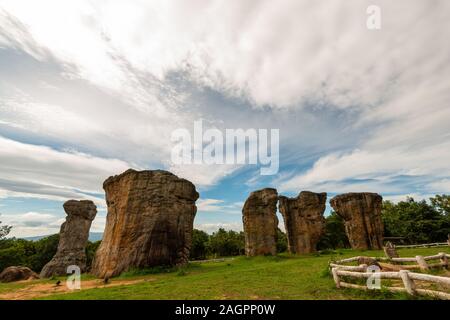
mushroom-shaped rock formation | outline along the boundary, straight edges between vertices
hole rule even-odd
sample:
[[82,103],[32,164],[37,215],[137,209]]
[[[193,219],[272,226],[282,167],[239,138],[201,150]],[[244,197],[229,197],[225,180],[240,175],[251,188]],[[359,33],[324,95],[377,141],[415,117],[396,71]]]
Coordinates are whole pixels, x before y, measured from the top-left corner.
[[344,219],[345,227],[352,249],[383,249],[383,225],[381,217],[382,198],[379,194],[373,193],[345,193],[337,196],[330,200],[331,205],[338,215]]
[[107,278],[117,275],[131,268],[141,268],[162,265],[181,265],[187,263],[192,240],[193,223],[197,208],[195,202],[199,196],[194,185],[189,181],[178,177],[170,172],[159,170],[138,171],[130,169],[121,174],[107,179],[102,186],[105,190],[108,210],[105,230],[102,242],[96,253],[91,272],[98,277]]
[[70,200],[64,203],[63,207],[67,215],[66,220],[62,225],[60,231],[58,248],[56,253],[52,260],[45,265],[42,270],[40,276],[46,278],[54,276],[67,275],[67,267],[73,265],[79,266],[81,272],[86,271],[86,255],[85,250],[88,240],[91,224],[95,217],[97,212],[95,204],[89,200]]

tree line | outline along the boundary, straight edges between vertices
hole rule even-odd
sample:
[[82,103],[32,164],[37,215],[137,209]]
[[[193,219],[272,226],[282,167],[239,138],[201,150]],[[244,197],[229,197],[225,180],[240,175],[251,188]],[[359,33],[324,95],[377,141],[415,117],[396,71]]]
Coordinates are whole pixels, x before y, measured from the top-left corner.
[[[437,195],[428,201],[416,201],[412,198],[408,198],[395,204],[390,201],[383,201],[382,214],[386,237],[401,237],[406,244],[414,244],[446,241],[450,231],[450,195]],[[38,273],[46,263],[51,260],[57,249],[59,238],[57,234],[35,241],[12,238],[6,238],[12,227],[0,223],[0,271],[9,266],[16,265],[27,266]],[[195,260],[200,260],[212,258],[241,255],[245,255],[244,233],[231,230],[220,229],[211,234],[195,229],[193,231],[190,259]],[[325,218],[325,231],[318,244],[318,250],[349,248],[349,242],[345,232],[344,222],[334,211]],[[278,229],[277,252],[282,253],[287,251],[287,240],[284,232]],[[89,241],[86,250],[87,257],[89,266],[101,241],[93,242]]]

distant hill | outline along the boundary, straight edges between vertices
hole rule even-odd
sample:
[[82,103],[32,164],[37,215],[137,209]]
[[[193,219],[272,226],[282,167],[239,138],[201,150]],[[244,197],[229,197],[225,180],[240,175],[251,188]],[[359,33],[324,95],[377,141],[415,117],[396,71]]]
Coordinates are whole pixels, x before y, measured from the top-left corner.
[[[90,232],[89,235],[89,240],[93,242],[97,241],[102,240],[103,233],[99,232]],[[50,236],[51,235],[43,235],[43,236],[25,237],[21,239],[23,239],[31,241],[37,241],[43,238]]]

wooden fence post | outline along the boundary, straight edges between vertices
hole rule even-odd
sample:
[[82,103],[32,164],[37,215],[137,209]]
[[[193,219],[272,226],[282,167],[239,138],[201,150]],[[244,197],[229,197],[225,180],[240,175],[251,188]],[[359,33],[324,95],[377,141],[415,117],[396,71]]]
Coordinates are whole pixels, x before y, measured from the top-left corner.
[[334,267],[333,266],[332,271],[333,278],[337,288],[340,288],[340,281],[339,276],[337,272],[338,268]]
[[416,260],[421,270],[425,271],[429,270],[429,267],[425,260],[423,256],[418,255],[417,257],[416,255]]
[[394,245],[390,242],[388,241],[383,248],[384,250],[385,256],[390,259],[394,258],[398,258],[399,256],[396,250]]
[[407,270],[400,270],[399,273],[402,280],[405,288],[408,294],[413,295],[417,294],[415,290],[416,288],[414,281],[409,277],[409,271]]
[[[424,281],[434,283],[442,284],[446,286],[450,286],[450,278],[443,276],[437,276],[424,273],[418,273],[407,270],[400,270],[397,272],[382,272],[379,274],[380,278],[393,279],[401,279],[405,288],[395,287],[386,287],[386,289],[393,292],[404,291],[411,295],[429,295],[442,299],[446,299],[450,300],[450,293],[446,290],[442,291],[422,288],[418,287],[415,281]],[[368,284],[370,277],[368,271],[367,265],[361,264],[358,266],[341,265],[332,263],[330,265],[334,281],[337,288],[343,288],[372,289]],[[393,261],[404,262],[417,262],[422,270],[429,270],[429,268],[436,266],[448,266],[449,255],[444,253],[438,253],[440,254],[425,257],[421,256],[417,256],[414,258],[399,258]],[[359,279],[368,277],[367,286],[363,286],[358,284],[350,283],[345,282],[345,277],[342,282],[339,276],[348,277],[354,277]],[[441,263],[427,264],[426,260],[437,260],[440,259]],[[355,261],[355,258],[344,259],[347,262]],[[410,265],[414,268],[417,268],[417,265]]]
[[448,268],[448,258],[445,253],[441,253],[443,252],[439,253],[440,256],[441,254],[440,262],[441,260],[442,265],[444,268]]

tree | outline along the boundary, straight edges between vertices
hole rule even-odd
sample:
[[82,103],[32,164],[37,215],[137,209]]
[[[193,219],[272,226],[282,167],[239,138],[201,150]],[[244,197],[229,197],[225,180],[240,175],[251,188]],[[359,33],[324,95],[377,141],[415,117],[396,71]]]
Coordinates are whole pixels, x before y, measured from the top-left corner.
[[39,272],[53,257],[56,253],[59,242],[59,234],[55,234],[50,236],[43,238],[37,241],[28,241],[28,243],[34,252],[27,255],[28,257],[23,264],[29,267],[34,271]]
[[432,205],[430,205],[424,200],[417,202],[412,198],[407,198],[406,201],[402,201],[396,204],[389,201],[383,201],[382,215],[385,231],[385,236],[397,236],[404,237],[408,243],[412,244],[445,241],[450,230],[450,223],[449,219]]
[[[36,272],[40,272],[45,265],[51,260],[56,253],[59,242],[59,234],[55,234],[36,241],[32,241],[23,239],[5,239],[0,244],[0,271],[9,266],[25,266],[30,268]],[[89,269],[96,251],[101,241],[93,242],[88,241],[86,248],[87,266]]]
[[86,264],[88,269],[90,269],[93,260],[95,256],[95,254],[97,250],[100,245],[101,241],[99,241],[101,240],[93,242],[89,241],[88,242],[86,246],[86,258],[87,256]]
[[209,238],[208,245],[208,252],[214,256],[233,256],[237,255],[244,254],[245,251],[244,246],[244,236],[243,232],[238,232],[231,230],[227,231],[221,228],[216,232],[214,232]]
[[343,219],[333,211],[332,211],[330,215],[325,218],[325,229],[324,233],[319,242],[317,246],[319,250],[328,249],[347,248],[350,246],[349,241],[347,235],[345,231],[345,227]]
[[432,205],[434,209],[438,211],[442,214],[450,218],[450,195],[447,195],[443,194],[441,195],[437,195],[434,197],[430,198],[431,205]]
[[283,232],[278,228],[277,231],[277,244],[276,242],[277,252],[279,253],[286,252],[287,250],[288,245],[287,242],[287,237],[285,233]]
[[5,225],[1,226],[2,222],[0,220],[0,240],[3,240],[10,232],[12,228],[12,226]]
[[209,239],[209,235],[205,232],[200,230],[194,229],[193,228],[192,241],[192,242],[190,254],[190,259],[195,260],[197,260],[206,259],[207,253],[207,246]]
[[24,247],[20,245],[17,241],[13,241],[14,245],[0,250],[0,272],[6,268],[10,266],[23,266],[24,264],[24,258],[26,254]]

